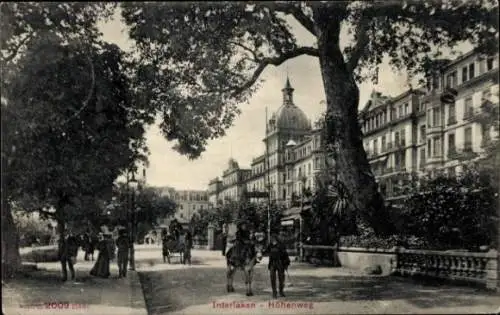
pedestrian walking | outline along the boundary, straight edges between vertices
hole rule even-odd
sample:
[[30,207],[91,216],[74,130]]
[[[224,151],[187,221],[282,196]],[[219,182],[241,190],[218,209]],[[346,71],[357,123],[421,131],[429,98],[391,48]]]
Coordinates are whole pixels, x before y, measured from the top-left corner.
[[98,248],[99,252],[97,260],[90,272],[91,275],[103,278],[108,278],[110,275],[110,257],[111,257],[109,241],[104,237],[103,233],[99,233],[99,239]]
[[117,254],[117,260],[119,272],[119,277],[126,277],[127,272],[128,260],[129,256],[130,242],[128,234],[126,230],[122,229],[119,233],[119,236],[116,241],[117,249],[118,249]]
[[285,247],[283,243],[275,232],[271,236],[271,241],[268,247],[267,251],[269,254],[269,261],[268,268],[270,272],[270,278],[273,298],[277,297],[276,279],[278,276],[279,288],[279,293],[281,297],[285,297],[284,291],[285,281],[285,272],[290,264],[290,259]]
[[224,223],[222,227],[222,255],[225,256],[226,250],[227,241],[228,233],[228,228],[226,223]]
[[76,277],[74,267],[75,262],[76,264],[76,259],[78,251],[79,243],[77,237],[69,230],[63,233],[59,243],[58,254],[60,262],[62,267],[63,281],[68,281],[67,269],[69,268],[71,275],[71,280],[75,280]]

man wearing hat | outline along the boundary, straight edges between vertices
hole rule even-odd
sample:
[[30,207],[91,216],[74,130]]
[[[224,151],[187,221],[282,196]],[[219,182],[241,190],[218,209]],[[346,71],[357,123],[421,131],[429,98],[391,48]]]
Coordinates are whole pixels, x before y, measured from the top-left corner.
[[238,257],[246,250],[250,248],[250,232],[247,225],[247,222],[241,220],[238,224],[236,235],[236,240],[235,245],[233,251],[235,251],[236,258],[237,257]]
[[273,232],[271,235],[270,243],[266,251],[269,255],[269,261],[268,268],[270,272],[270,277],[272,289],[273,298],[277,298],[276,281],[276,274],[278,275],[279,287],[279,292],[280,296],[285,297],[284,290],[285,272],[290,264],[290,259],[286,250],[285,245],[281,242],[280,238],[276,232]]
[[119,236],[116,241],[117,249],[118,247],[117,256],[117,260],[119,272],[119,277],[126,277],[127,269],[129,254],[129,250],[130,244],[126,229],[123,229],[119,230]]
[[72,233],[71,228],[63,232],[62,237],[59,241],[58,252],[59,259],[61,263],[63,276],[63,281],[67,281],[68,276],[67,273],[67,268],[69,268],[71,275],[71,279],[75,281],[75,276],[74,263],[75,265],[79,246],[78,240],[74,234]]

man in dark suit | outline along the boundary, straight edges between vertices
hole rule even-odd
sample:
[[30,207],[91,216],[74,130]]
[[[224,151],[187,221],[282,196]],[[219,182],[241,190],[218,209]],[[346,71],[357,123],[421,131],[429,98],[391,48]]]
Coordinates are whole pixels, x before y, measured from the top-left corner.
[[120,234],[116,241],[116,245],[118,249],[117,254],[117,260],[119,271],[119,277],[126,277],[129,256],[130,240],[125,229],[123,229],[119,231]]
[[271,234],[271,241],[266,251],[269,255],[269,261],[268,268],[270,272],[270,277],[272,289],[273,298],[277,297],[276,279],[276,275],[278,276],[279,288],[279,292],[280,296],[285,297],[284,290],[285,272],[290,264],[290,259],[286,250],[285,246],[280,239],[276,233]]
[[75,262],[76,264],[76,259],[78,251],[79,243],[77,238],[71,231],[67,231],[63,233],[63,234],[59,242],[59,259],[61,263],[63,276],[63,281],[67,281],[67,268],[69,268],[71,275],[71,280],[75,280],[76,277],[74,267]]

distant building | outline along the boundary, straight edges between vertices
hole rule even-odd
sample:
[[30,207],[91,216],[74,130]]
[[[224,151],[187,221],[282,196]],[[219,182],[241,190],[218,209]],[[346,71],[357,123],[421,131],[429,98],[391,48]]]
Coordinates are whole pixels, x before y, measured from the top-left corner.
[[293,101],[293,90],[288,78],[282,91],[283,95],[283,103],[266,123],[265,136],[263,140],[266,147],[265,152],[253,159],[249,169],[241,168],[235,160],[231,159],[227,169],[223,171],[222,180],[214,179],[209,182],[209,188],[210,202],[214,205],[232,200],[240,200],[247,197],[251,202],[267,202],[267,198],[255,197],[260,193],[270,193],[270,199],[279,203],[289,203],[294,196],[298,196],[305,188],[314,189],[316,184],[314,175],[324,166],[324,157],[321,150],[321,135],[319,129],[313,129],[310,122],[304,113]]
[[167,196],[171,199],[177,204],[177,208],[175,213],[173,217],[168,218],[164,218],[161,223],[164,224],[168,224],[174,218],[181,223],[189,223],[193,215],[201,210],[209,208],[210,204],[208,197],[208,191],[204,190],[177,190],[171,187],[159,187],[157,189],[160,194],[164,196]]

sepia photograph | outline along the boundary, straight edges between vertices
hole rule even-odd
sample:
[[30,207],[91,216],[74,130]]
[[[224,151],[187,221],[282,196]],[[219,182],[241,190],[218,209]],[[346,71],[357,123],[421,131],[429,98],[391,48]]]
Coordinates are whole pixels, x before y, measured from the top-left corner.
[[266,314],[500,314],[500,195],[499,4],[497,0],[353,0],[345,1],[0,2],[1,135],[1,243],[2,315],[49,314],[87,315]]

